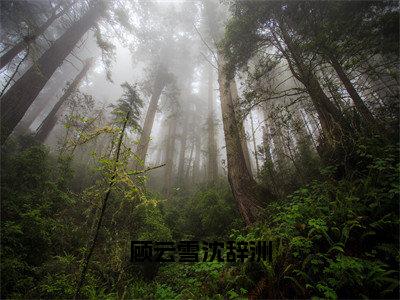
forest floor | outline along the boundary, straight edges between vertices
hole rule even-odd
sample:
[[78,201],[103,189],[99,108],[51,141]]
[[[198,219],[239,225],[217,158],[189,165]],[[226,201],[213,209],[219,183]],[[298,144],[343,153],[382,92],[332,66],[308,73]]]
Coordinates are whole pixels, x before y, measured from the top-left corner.
[[[168,198],[147,192],[132,200],[132,190],[121,182],[114,191],[95,251],[81,292],[83,297],[111,299],[189,299],[208,298],[212,299],[269,298],[309,298],[315,296],[325,298],[394,298],[398,296],[398,269],[399,217],[398,213],[399,181],[398,145],[382,145],[376,140],[366,140],[357,146],[358,156],[364,158],[355,169],[338,180],[335,176],[337,166],[326,166],[321,168],[319,177],[286,196],[267,204],[254,225],[245,227],[236,209],[228,183],[224,179],[212,185],[202,184],[189,191],[179,189]],[[79,191],[73,189],[75,183],[86,179],[78,167],[71,168],[70,161],[54,157],[44,146],[29,139],[23,139],[2,150],[2,294],[12,298],[71,298],[74,294],[82,260],[94,228],[99,200],[106,190],[102,180]],[[126,263],[128,252],[127,240],[176,241],[182,240],[234,242],[273,241],[272,261],[230,263],[226,262],[164,263],[155,266],[150,277],[143,266]],[[202,248],[199,253],[200,259],[204,253]]]

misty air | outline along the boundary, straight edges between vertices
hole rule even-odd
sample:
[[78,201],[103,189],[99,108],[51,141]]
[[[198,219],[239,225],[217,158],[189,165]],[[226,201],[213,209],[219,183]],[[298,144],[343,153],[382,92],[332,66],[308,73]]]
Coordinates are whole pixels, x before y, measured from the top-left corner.
[[1,0],[0,19],[1,264],[1,299],[399,299],[399,201],[400,197],[399,130],[399,1],[161,0]]

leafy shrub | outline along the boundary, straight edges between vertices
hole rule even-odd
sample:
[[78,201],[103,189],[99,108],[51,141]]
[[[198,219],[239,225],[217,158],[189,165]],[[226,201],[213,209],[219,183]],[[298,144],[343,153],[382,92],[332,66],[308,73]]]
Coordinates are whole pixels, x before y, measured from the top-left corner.
[[[399,164],[395,145],[377,145],[377,141],[366,140],[358,144],[358,154],[362,159],[357,170],[348,174],[345,178],[338,180],[333,177],[335,166],[326,167],[322,171],[325,181],[315,181],[295,192],[286,199],[273,203],[266,209],[264,221],[242,233],[234,232],[236,239],[253,240],[257,238],[274,240],[274,260],[272,264],[264,264],[256,277],[260,278],[267,277],[269,283],[264,285],[260,295],[266,294],[267,286],[275,289],[272,297],[299,297],[306,298],[314,296],[332,299],[341,298],[383,298],[398,297],[399,274],[397,268],[399,261],[398,251],[399,231],[398,201],[399,197]],[[242,267],[242,273],[247,271]]]

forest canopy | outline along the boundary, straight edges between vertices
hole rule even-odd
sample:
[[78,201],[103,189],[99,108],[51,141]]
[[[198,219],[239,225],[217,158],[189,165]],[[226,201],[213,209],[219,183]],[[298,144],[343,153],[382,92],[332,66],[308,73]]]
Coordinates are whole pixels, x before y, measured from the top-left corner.
[[1,245],[1,299],[303,299],[399,299],[399,199],[400,195],[399,132],[399,2],[390,0],[375,1],[187,0],[0,0],[0,39]]

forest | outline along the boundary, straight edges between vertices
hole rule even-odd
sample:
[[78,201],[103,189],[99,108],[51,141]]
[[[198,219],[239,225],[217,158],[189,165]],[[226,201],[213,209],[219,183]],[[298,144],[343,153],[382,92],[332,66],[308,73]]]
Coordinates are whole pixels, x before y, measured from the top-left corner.
[[1,0],[0,4],[1,222],[1,299],[399,299],[399,205],[400,193],[399,132],[399,2],[390,0],[317,1],[301,0]]

